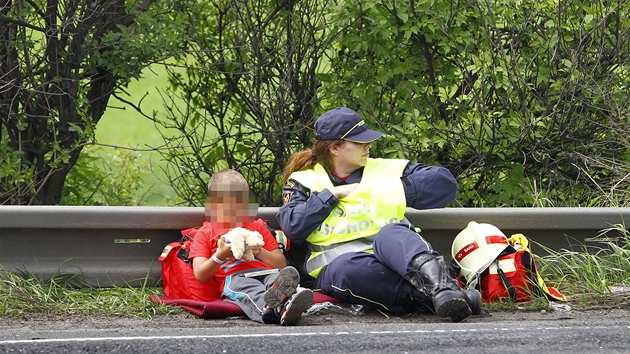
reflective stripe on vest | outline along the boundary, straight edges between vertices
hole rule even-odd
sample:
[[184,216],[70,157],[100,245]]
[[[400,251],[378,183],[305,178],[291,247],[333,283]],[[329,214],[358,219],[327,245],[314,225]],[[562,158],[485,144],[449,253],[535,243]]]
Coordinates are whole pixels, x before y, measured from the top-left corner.
[[[371,248],[372,245],[375,238],[373,235],[369,237],[364,238],[357,240],[348,242],[341,245],[337,244],[327,245],[321,245],[309,244],[311,251],[316,252],[320,252],[338,249],[341,247],[350,248],[349,246],[356,244],[356,248],[360,251]],[[369,245],[369,247],[365,248],[364,245]],[[351,251],[345,251],[348,252],[353,252]]]
[[340,245],[321,246],[309,244],[309,248],[314,252],[318,252],[314,248],[327,248],[325,249],[321,249],[319,254],[313,256],[307,261],[305,269],[311,275],[319,273],[318,269],[323,267],[342,254],[350,252],[359,252],[373,249],[372,248],[374,237],[366,238],[348,242]]

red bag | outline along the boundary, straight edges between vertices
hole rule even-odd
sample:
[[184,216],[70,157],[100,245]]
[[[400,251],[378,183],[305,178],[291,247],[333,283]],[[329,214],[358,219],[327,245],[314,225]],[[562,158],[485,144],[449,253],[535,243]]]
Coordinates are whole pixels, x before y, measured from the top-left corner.
[[531,300],[532,295],[544,297],[545,296],[553,300],[566,301],[566,297],[555,288],[546,286],[544,281],[538,272],[535,263],[532,253],[527,246],[529,241],[521,234],[516,234],[511,236],[510,241],[510,246],[495,259],[480,275],[478,288],[482,295],[483,302],[497,302],[507,300],[514,302],[523,302]]
[[496,302],[508,299],[513,302],[526,301],[531,301],[530,294],[535,287],[531,285],[536,283],[532,277],[536,273],[534,271],[530,252],[513,252],[497,257],[485,271],[480,275],[480,290],[483,302]]
[[218,283],[213,278],[202,284],[197,281],[194,275],[192,267],[192,262],[188,258],[189,251],[198,228],[193,228],[182,230],[182,237],[179,242],[172,242],[165,247],[159,259],[162,263],[162,278],[164,295],[169,298],[174,299],[186,299],[202,301],[211,301],[221,299]]

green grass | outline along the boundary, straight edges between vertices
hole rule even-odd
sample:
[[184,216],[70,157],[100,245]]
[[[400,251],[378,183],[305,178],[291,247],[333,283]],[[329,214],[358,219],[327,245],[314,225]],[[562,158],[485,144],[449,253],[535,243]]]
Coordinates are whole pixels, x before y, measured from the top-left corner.
[[149,296],[153,295],[159,295],[163,292],[161,288],[143,287],[139,288],[127,287],[100,288],[86,287],[77,288],[77,283],[70,277],[54,277],[44,280],[29,274],[19,274],[0,267],[0,317],[18,318],[29,314],[56,315],[74,314],[150,318],[155,315],[179,312],[180,308],[153,303]]
[[[174,192],[161,168],[166,165],[157,151],[144,151],[164,144],[157,127],[148,119],[144,117],[129,105],[117,99],[112,97],[105,113],[96,127],[96,139],[99,144],[105,144],[99,150],[99,155],[107,160],[114,155],[115,146],[137,149],[143,160],[148,163],[152,172],[143,177],[143,189],[137,193],[144,196],[144,202],[148,205],[167,205],[176,198]],[[149,115],[156,110],[158,117],[163,116],[163,103],[157,89],[167,87],[167,74],[161,65],[154,65],[143,71],[143,76],[140,80],[132,81],[126,91],[130,93],[128,97],[123,93],[118,93],[122,98],[136,104],[141,101],[140,107]]]
[[[582,245],[580,249],[566,249],[555,251],[540,245],[548,255],[539,259],[538,264],[542,274],[549,279],[550,285],[556,285],[560,291],[565,293],[568,299],[582,307],[598,306],[617,307],[628,307],[630,303],[630,291],[625,291],[630,284],[630,232],[624,224],[618,224],[600,232],[597,237],[601,239],[600,243],[601,247],[587,246]],[[613,238],[614,233],[618,236]]]

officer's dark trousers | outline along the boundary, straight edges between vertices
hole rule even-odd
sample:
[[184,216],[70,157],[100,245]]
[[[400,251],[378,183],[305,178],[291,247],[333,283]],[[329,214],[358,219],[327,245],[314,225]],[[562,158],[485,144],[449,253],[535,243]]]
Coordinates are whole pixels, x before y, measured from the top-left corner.
[[428,253],[438,255],[427,241],[406,225],[398,223],[385,226],[377,234],[374,241],[374,254],[363,252],[353,252],[344,254],[336,258],[322,270],[314,284],[314,288],[345,303],[359,304],[387,311],[398,312],[398,295],[403,284],[408,281],[406,276],[411,269],[412,262],[417,255]]

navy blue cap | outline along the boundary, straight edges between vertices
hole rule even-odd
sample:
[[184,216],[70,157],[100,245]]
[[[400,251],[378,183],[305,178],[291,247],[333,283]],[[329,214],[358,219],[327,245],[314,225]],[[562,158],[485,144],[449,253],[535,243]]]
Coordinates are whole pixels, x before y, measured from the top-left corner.
[[319,117],[315,123],[316,135],[316,140],[346,140],[359,143],[368,143],[380,137],[383,133],[368,129],[364,121],[358,113],[348,108],[340,107],[326,112]]

